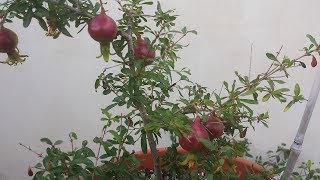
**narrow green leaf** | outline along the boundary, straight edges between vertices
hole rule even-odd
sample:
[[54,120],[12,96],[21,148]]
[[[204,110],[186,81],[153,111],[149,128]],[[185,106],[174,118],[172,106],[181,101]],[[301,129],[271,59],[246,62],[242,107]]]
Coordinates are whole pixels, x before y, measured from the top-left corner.
[[109,130],[109,131],[113,136],[115,140],[119,143],[121,143],[122,139],[122,138],[117,132],[113,130]]
[[211,150],[214,150],[215,148],[215,147],[214,143],[207,139],[202,138],[198,138],[199,141],[206,147]]
[[270,95],[269,93],[265,95],[262,99],[263,103],[264,102],[268,101],[271,95],[271,93]]
[[291,106],[295,103],[294,101],[290,101],[284,109],[283,111],[285,112],[289,110]]
[[250,104],[258,104],[258,101],[250,99],[239,99],[240,101]]
[[33,167],[37,168],[41,168],[42,166],[42,164],[40,163],[38,163]]
[[63,34],[69,37],[73,37],[70,33],[64,26],[60,26],[59,28],[58,26],[58,30]]
[[141,137],[141,148],[143,153],[146,154],[147,152],[147,146],[146,133],[143,133]]
[[76,141],[77,138],[77,134],[75,132],[71,132],[70,134],[69,132],[69,137],[75,139]]
[[185,27],[184,26],[181,30],[182,33],[185,34],[187,33],[187,28]]
[[53,143],[51,142],[52,141],[47,138],[41,138],[40,141],[49,145],[53,145]]
[[197,31],[193,30],[189,31],[188,32],[192,33],[196,35],[198,34]]
[[33,15],[32,8],[29,7],[28,11],[27,12],[24,16],[23,21],[23,26],[26,28],[30,25],[32,18]]
[[70,160],[70,165],[83,164],[88,165],[86,166],[93,167],[94,165],[94,164],[90,159],[86,158],[77,158],[79,159],[75,159],[71,161]]
[[240,95],[243,96],[247,96],[252,94],[256,92],[256,90],[257,89],[253,88],[248,90],[242,94]]
[[286,81],[278,80],[273,80],[273,81],[278,83],[279,84],[284,84],[285,82]]
[[57,146],[55,145],[59,145],[63,143],[63,141],[62,140],[58,140],[56,141],[55,141],[54,145]]
[[271,60],[277,61],[277,58],[271,53],[266,53],[266,56]]
[[48,28],[46,23],[44,19],[40,17],[36,17],[38,16],[34,17],[37,19],[40,26],[44,31],[48,31]]
[[141,3],[144,4],[149,5],[153,5],[153,2],[152,1],[148,1],[148,2]]
[[311,42],[313,44],[317,47],[318,47],[318,45],[315,39],[312,35],[308,34],[306,36]]
[[100,85],[100,79],[98,79],[100,78],[96,79],[95,84],[95,86],[94,84],[96,91]]
[[296,83],[294,88],[294,92],[295,96],[298,96],[300,93],[300,87],[298,83]]

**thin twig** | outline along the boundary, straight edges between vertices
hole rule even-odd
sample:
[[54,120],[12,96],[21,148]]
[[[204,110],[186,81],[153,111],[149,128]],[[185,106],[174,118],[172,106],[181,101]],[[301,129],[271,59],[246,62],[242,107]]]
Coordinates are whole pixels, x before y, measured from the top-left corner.
[[5,11],[3,15],[2,13],[2,17],[0,18],[2,18],[0,22],[0,28],[2,28],[5,22],[8,12],[6,10],[6,13]]
[[30,146],[27,146],[21,143],[18,144],[22,146],[23,146],[23,147],[37,155],[38,157],[43,158],[43,154],[41,153],[39,153],[33,150],[33,148],[32,150]]
[[[276,54],[276,58],[278,58],[279,55],[283,47],[283,46],[282,44],[279,50]],[[274,60],[269,67],[266,73],[267,74],[268,74],[271,68],[274,64]]]
[[[102,146],[100,142],[98,149],[97,155],[95,159],[96,159],[95,162],[95,166],[97,166],[100,154],[101,150],[101,146]],[[101,140],[103,140],[105,136],[106,132],[106,128],[105,126],[102,130],[101,137],[100,135]]]
[[253,43],[251,43],[250,54],[250,61],[249,68],[249,72],[248,77],[250,82],[251,77],[251,73],[252,63],[252,59],[253,47]]

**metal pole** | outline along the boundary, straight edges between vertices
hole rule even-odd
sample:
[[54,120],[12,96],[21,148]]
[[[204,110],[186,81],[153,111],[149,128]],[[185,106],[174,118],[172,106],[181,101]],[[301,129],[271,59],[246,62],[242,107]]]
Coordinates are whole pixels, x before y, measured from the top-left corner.
[[314,80],[306,107],[297,133],[293,143],[291,147],[291,151],[288,160],[286,164],[286,167],[281,177],[281,179],[288,180],[290,177],[290,175],[293,170],[297,160],[301,152],[305,134],[309,124],[315,104],[319,94],[320,88],[320,68],[318,67],[317,66],[317,71]]

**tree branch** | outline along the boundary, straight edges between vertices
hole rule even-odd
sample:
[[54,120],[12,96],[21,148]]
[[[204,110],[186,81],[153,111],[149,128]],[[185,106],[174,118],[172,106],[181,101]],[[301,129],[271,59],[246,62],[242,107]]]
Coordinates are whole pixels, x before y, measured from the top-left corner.
[[[75,8],[66,4],[64,6],[68,9],[80,15],[85,16],[91,18],[95,16],[91,14],[86,12],[81,11],[80,8]],[[45,2],[55,4],[59,4],[59,1],[55,0],[44,0]]]

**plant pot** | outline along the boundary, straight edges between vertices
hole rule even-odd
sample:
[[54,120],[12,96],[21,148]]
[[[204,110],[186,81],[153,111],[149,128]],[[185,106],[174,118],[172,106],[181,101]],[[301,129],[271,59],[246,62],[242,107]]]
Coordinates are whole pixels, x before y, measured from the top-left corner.
[[[232,162],[236,167],[236,172],[238,176],[238,180],[244,180],[247,175],[247,171],[248,171],[253,174],[257,174],[262,172],[264,169],[262,166],[249,160],[242,157],[236,157]],[[150,149],[146,154],[140,151],[135,153],[136,156],[140,161],[141,162],[138,168],[139,170],[146,169],[153,169],[153,162],[152,157]],[[166,152],[167,148],[158,148],[158,152],[160,156],[163,156]],[[180,148],[177,148],[178,153],[185,154],[187,154],[187,151],[179,147]],[[223,170],[227,171],[229,165],[226,160],[225,163],[222,168]]]

